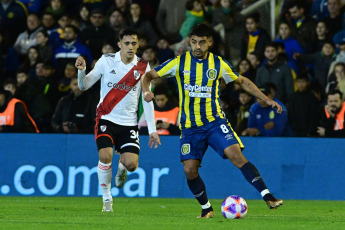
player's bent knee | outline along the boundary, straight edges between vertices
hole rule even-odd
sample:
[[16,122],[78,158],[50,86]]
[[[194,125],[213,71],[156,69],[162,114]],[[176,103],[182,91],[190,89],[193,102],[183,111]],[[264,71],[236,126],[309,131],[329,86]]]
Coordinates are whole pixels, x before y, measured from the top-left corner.
[[198,175],[198,170],[194,168],[185,167],[184,169],[187,179],[190,180],[196,178]]
[[135,171],[137,169],[138,165],[138,163],[132,162],[128,162],[130,163],[125,163],[124,165],[127,170],[131,172]]

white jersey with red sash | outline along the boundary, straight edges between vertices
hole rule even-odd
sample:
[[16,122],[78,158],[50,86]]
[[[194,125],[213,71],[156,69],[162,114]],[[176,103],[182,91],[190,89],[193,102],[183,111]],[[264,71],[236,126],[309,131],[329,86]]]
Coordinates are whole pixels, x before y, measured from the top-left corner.
[[104,54],[97,62],[93,70],[87,76],[92,76],[91,83],[97,81],[100,77],[101,79],[100,101],[97,107],[96,119],[104,119],[120,125],[129,126],[137,125],[137,118],[138,102],[141,91],[140,79],[144,73],[150,70],[148,63],[135,56],[132,62],[126,65],[121,61],[120,52],[113,54]]

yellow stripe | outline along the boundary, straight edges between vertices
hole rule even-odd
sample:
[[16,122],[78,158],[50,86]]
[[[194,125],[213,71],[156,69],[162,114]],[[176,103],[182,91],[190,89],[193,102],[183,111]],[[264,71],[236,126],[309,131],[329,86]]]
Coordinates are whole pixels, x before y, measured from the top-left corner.
[[[210,98],[206,98],[206,102],[205,106],[206,110],[206,117],[210,123],[216,119],[212,116],[212,99]],[[209,69],[215,68],[214,57],[212,53],[210,52],[209,51],[209,56],[208,61]],[[212,87],[214,81],[209,79],[208,80],[207,85],[208,87]],[[218,78],[219,77],[215,78],[218,79]]]
[[20,5],[23,9],[26,15],[27,17],[28,15],[28,11],[26,7],[23,3],[19,1],[15,1],[16,3]]
[[[200,106],[200,97],[195,97],[194,100],[194,111],[195,119],[197,126],[202,126],[203,124],[202,119],[201,121]],[[196,85],[202,86],[203,72],[203,64],[201,63],[197,63],[196,70]]]
[[238,78],[236,74],[234,73],[229,65],[220,58],[221,60],[221,67],[223,67],[227,73],[228,73],[232,80],[236,80]]
[[243,148],[244,148],[244,146],[237,134],[233,129],[229,121],[228,124],[229,126],[233,132],[235,137],[239,143],[240,147]]
[[[180,107],[179,114],[179,120],[181,120],[182,103],[182,93],[181,76],[179,74],[179,70],[180,56],[177,56],[177,64],[176,77],[175,75],[179,91],[179,109]],[[179,127],[181,130],[181,124],[180,122]]]
[[178,58],[176,58],[172,60],[160,70],[156,73],[161,77],[164,75],[171,69],[176,65],[176,59]]
[[[188,90],[184,90],[184,98],[185,96],[184,105],[184,111],[186,115],[185,129],[186,128],[190,128],[191,126],[190,113],[189,108],[190,100],[189,96],[189,92]],[[186,53],[186,54],[184,66],[184,70],[185,72],[188,71],[190,72],[191,62],[191,57],[189,52]],[[190,74],[184,74],[184,84],[190,84]]]
[[[222,113],[220,105],[218,100],[219,96],[219,85],[220,81],[218,80],[217,79],[216,85],[215,100],[217,110],[217,114],[221,117],[219,118],[224,118],[223,113]],[[223,62],[221,58],[219,56],[220,60],[220,67],[221,71],[219,72],[222,72],[222,64],[226,62]]]

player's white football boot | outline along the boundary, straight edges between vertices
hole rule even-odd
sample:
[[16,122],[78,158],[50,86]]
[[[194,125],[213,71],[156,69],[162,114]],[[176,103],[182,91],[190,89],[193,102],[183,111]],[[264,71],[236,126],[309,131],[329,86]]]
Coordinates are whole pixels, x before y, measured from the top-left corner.
[[127,179],[127,171],[120,161],[119,159],[118,164],[118,169],[117,173],[115,177],[115,185],[118,189],[119,188],[123,187]]
[[113,201],[107,201],[107,200],[103,202],[103,207],[102,212],[113,212]]

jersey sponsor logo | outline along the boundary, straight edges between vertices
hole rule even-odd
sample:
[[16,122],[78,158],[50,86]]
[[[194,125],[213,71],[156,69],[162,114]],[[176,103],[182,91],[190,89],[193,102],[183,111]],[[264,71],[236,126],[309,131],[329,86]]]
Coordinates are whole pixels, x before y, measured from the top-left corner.
[[107,84],[108,87],[111,87],[115,89],[124,90],[129,91],[133,89],[133,91],[136,91],[137,87],[135,86],[130,86],[128,85],[124,82],[121,84],[109,82]]
[[136,70],[134,70],[133,73],[136,80],[138,80],[140,78],[141,72]]
[[113,70],[109,73],[113,74],[116,74],[115,70]]
[[206,76],[211,80],[215,80],[217,77],[217,70],[215,69],[208,69],[206,73]]
[[181,148],[181,152],[184,156],[185,155],[190,153],[190,144],[183,144]]
[[211,98],[211,94],[209,93],[203,93],[189,92],[189,96],[191,97],[206,98]]
[[104,132],[106,131],[107,127],[106,125],[101,125],[103,126],[100,126],[101,131]]
[[204,91],[205,92],[210,92],[212,91],[212,87],[207,86],[203,86],[195,85],[194,86],[189,84],[184,84],[184,90],[187,90],[193,92],[199,91],[200,92]]
[[183,73],[185,75],[190,75],[191,72],[187,70],[184,70]]

